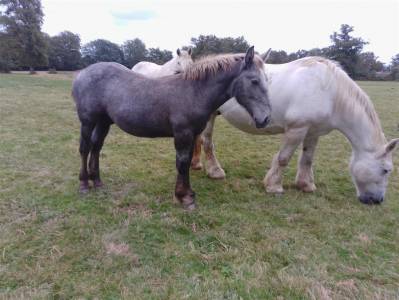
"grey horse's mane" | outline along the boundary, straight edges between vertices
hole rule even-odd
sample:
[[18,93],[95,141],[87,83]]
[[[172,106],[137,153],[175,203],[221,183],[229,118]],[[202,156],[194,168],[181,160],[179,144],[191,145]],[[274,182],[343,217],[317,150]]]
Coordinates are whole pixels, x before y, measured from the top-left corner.
[[[214,76],[218,71],[222,70],[226,71],[231,69],[237,62],[244,59],[245,54],[220,54],[218,55],[213,55],[205,56],[196,61],[185,70],[182,74],[184,79],[191,80],[200,80],[204,79],[209,76]],[[254,62],[259,69],[263,69],[264,64],[260,56],[256,55],[254,57]]]

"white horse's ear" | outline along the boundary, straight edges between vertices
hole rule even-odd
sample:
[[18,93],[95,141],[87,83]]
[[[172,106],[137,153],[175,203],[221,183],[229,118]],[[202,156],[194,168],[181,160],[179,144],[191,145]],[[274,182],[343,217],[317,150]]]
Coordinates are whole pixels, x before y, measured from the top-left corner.
[[176,52],[179,57],[181,54],[181,52],[179,48],[178,48]]
[[384,156],[388,154],[394,150],[399,143],[399,138],[392,140],[384,146],[384,154],[383,154]]
[[271,52],[271,48],[269,48],[269,50],[261,55],[262,60],[266,63],[268,59],[270,56]]
[[254,48],[254,46],[251,46],[247,51],[245,57],[245,65],[248,66],[252,64],[254,57],[255,53]]
[[191,57],[192,52],[192,48],[190,47],[188,50],[188,53]]

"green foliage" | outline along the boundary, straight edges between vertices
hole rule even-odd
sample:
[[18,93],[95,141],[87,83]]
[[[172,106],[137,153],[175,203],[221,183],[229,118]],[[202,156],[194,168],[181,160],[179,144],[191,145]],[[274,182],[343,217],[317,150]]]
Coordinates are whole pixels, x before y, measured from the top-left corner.
[[244,53],[250,46],[243,36],[235,38],[230,37],[220,38],[213,35],[201,35],[197,38],[192,38],[191,42],[193,45],[193,57],[195,57],[212,54],[225,53]]
[[377,72],[379,72],[383,71],[384,65],[380,62],[378,61],[378,57],[375,56],[373,52],[364,52],[359,54],[356,66],[355,67],[356,74],[356,78],[361,79],[375,79],[376,77]]
[[49,38],[49,47],[48,51],[49,65],[50,68],[54,68],[58,70],[76,70],[80,68],[81,61],[81,57],[80,48],[81,48],[80,39],[79,35],[73,33],[68,31],[64,31],[57,35]]
[[397,54],[393,57],[392,57],[390,69],[390,79],[397,81],[399,81],[399,54]]
[[339,32],[334,32],[330,37],[333,44],[329,47],[328,52],[328,56],[333,59],[339,62],[345,71],[353,78],[357,76],[356,66],[357,66],[359,60],[359,56],[365,44],[369,44],[360,38],[351,36],[351,34],[354,30],[352,26],[346,24],[342,24]]
[[123,64],[124,60],[123,53],[119,46],[107,40],[101,39],[97,39],[83,46],[82,48],[83,64],[86,66],[98,62],[115,62]]
[[159,64],[163,64],[165,63],[173,58],[172,52],[168,50],[161,50],[158,48],[150,48],[148,51],[148,53],[146,59],[147,60],[151,62]]
[[13,48],[17,51],[18,57],[18,61],[21,66],[29,67],[32,69],[39,66],[45,66],[48,64],[47,51],[47,44],[41,29],[43,21],[43,14],[40,0],[0,0],[0,7],[4,7],[4,11],[0,13],[0,26],[2,29],[3,33],[13,40]]
[[148,52],[145,45],[140,39],[136,38],[136,39],[126,41],[122,46],[122,50],[124,55],[125,61],[125,65],[129,68],[131,68],[136,64],[141,61],[147,60],[146,59],[148,55]]

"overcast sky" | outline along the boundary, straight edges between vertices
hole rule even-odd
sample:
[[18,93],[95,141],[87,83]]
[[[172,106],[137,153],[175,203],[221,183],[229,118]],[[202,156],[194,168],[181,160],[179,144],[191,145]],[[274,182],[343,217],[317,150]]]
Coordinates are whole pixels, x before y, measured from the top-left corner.
[[152,0],[42,0],[45,17],[43,30],[51,35],[67,30],[80,34],[83,44],[100,37],[119,44],[129,39],[138,38],[144,41],[147,47],[158,47],[171,50],[190,44],[190,38],[205,34],[214,34],[220,37],[232,36],[230,37],[244,36],[249,43],[255,45],[255,49],[259,52],[265,51],[270,47],[275,50],[285,50],[289,52],[330,45],[329,35],[334,31],[338,31],[341,24],[345,23],[354,26],[354,36],[359,36],[370,43],[365,49],[373,52],[385,63],[390,62],[392,56],[399,53],[399,0],[317,0],[310,1],[296,0],[267,0],[263,1],[205,0],[201,1],[193,0],[170,1]]

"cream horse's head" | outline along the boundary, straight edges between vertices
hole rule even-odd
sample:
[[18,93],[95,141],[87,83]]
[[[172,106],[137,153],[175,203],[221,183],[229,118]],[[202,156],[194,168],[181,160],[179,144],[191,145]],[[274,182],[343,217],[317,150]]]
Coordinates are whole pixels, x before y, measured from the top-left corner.
[[189,65],[193,63],[192,56],[191,58],[192,53],[192,49],[190,47],[187,51],[178,49],[177,50],[176,52],[177,56],[173,58],[170,62],[170,66],[169,66],[173,72],[173,74],[177,74],[183,72]]
[[375,152],[366,152],[359,154],[354,154],[351,159],[350,168],[351,174],[356,187],[358,199],[365,204],[379,204],[383,201],[388,183],[388,179],[393,170],[392,153],[395,148],[399,143],[399,139],[394,139]]

